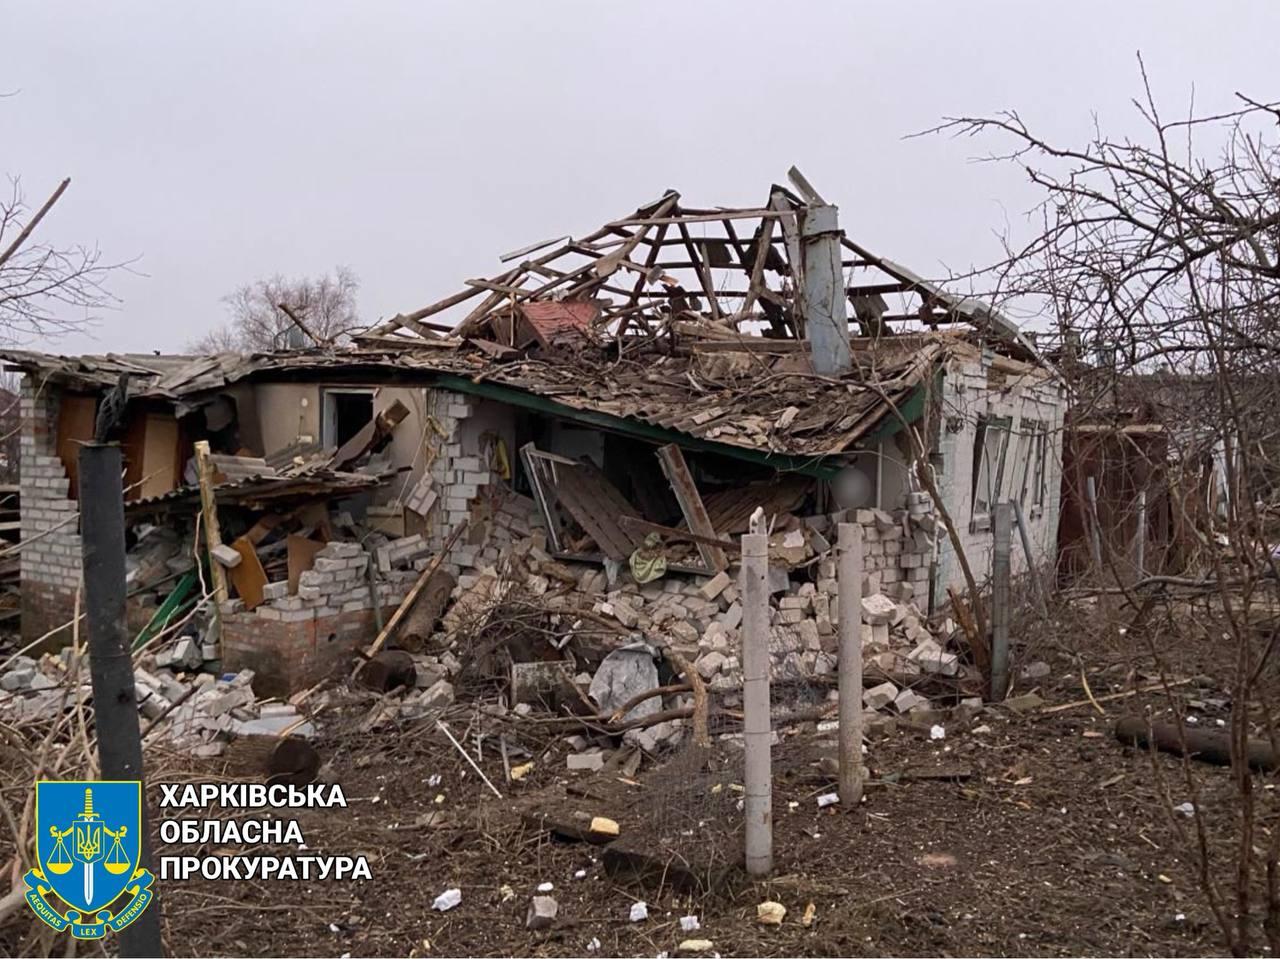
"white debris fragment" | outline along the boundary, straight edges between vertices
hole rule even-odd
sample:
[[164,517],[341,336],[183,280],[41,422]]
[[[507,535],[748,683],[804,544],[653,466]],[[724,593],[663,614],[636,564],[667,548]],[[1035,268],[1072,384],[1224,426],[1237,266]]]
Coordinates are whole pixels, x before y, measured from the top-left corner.
[[601,948],[601,942],[597,937],[593,937],[587,944],[586,949],[589,952],[598,952]]
[[1174,811],[1188,817],[1195,815],[1195,808],[1194,804],[1188,801],[1173,807]]
[[839,797],[837,793],[833,792],[817,796],[817,804],[820,809],[832,805],[839,803]]
[[433,902],[433,909],[442,912],[447,911],[459,905],[462,899],[461,889],[451,888],[439,895]]
[[945,739],[946,731],[943,726],[934,724],[931,728],[930,733],[931,740],[940,740]]
[[547,893],[553,891],[554,887],[553,882],[545,881],[536,886],[536,891],[540,893]]
[[690,932],[699,930],[701,927],[699,917],[695,915],[689,915],[679,918],[680,927],[683,932]]
[[637,901],[631,905],[629,912],[629,920],[632,922],[639,922],[648,919],[648,911],[646,902],[642,901]]
[[558,903],[554,898],[547,896],[535,896],[532,900],[526,916],[526,927],[532,930],[539,930],[548,928],[553,925],[558,913]]

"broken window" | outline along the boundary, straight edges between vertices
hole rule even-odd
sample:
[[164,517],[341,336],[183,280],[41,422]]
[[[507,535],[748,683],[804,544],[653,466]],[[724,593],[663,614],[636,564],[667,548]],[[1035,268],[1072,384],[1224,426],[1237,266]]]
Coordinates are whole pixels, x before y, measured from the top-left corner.
[[979,417],[974,443],[973,464],[972,519],[976,522],[987,518],[992,506],[998,499],[1002,486],[1011,422],[1010,417]]
[[1022,477],[1019,495],[1019,503],[1034,516],[1044,509],[1048,439],[1047,424],[1041,421],[1024,420],[1022,431]]
[[326,389],[323,394],[321,434],[323,446],[327,448],[340,447],[357,434],[373,417],[373,403],[374,391],[370,389]]

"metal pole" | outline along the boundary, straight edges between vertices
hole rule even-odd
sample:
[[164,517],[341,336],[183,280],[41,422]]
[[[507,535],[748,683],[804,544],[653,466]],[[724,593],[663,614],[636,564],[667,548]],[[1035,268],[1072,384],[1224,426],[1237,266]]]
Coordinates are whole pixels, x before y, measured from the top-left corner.
[[1028,573],[1032,588],[1032,592],[1039,612],[1044,616],[1048,615],[1047,603],[1043,589],[1043,584],[1040,578],[1040,571],[1032,553],[1030,539],[1024,514],[1019,501],[1015,499],[1011,502],[1022,548],[1027,561]]
[[839,773],[838,790],[842,805],[856,807],[863,794],[863,765],[862,758],[863,724],[861,616],[863,564],[862,529],[858,523],[839,523],[837,544],[839,558],[838,577],[839,621],[838,679],[839,699]]
[[742,537],[741,595],[743,604],[742,640],[745,765],[745,863],[748,874],[758,876],[766,875],[772,870],[771,737],[769,670],[769,615],[767,577],[768,555],[768,537],[763,531],[763,513],[758,508],[751,521],[751,532]]
[[1138,491],[1137,504],[1136,566],[1138,578],[1142,579],[1145,575],[1145,545],[1147,518],[1146,489]]
[[1096,571],[1100,574],[1102,570],[1102,558],[1099,523],[1097,508],[1097,497],[1095,480],[1093,476],[1088,476],[1086,480],[1086,497],[1089,509],[1090,529],[1090,541],[1093,561]]
[[[102,779],[143,781],[143,762],[134,676],[125,616],[125,532],[123,506],[122,461],[120,446],[90,443],[80,448],[79,467],[83,575],[94,714]],[[158,904],[154,903],[119,933],[121,956],[162,956]],[[141,862],[151,864],[145,784],[143,790]]]
[[1008,501],[995,505],[993,524],[994,544],[992,572],[993,582],[991,620],[992,627],[991,661],[991,701],[1001,702],[1008,692],[1008,643],[1011,534],[1011,507]]

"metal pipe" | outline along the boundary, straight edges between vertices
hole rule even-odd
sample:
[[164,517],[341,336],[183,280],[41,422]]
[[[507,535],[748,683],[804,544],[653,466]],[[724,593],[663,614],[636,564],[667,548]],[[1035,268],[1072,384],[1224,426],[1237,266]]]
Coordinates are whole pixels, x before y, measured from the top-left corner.
[[745,763],[745,864],[748,873],[755,876],[767,875],[772,869],[771,733],[769,672],[768,537],[763,531],[763,512],[758,508],[751,521],[752,532],[743,536],[741,542],[742,557],[740,588],[743,606],[742,641]]
[[[94,716],[102,779],[143,781],[143,763],[135,683],[125,611],[126,578],[122,470],[122,457],[119,445],[89,443],[81,447],[79,461],[83,577]],[[158,905],[154,904],[119,932],[121,956],[157,956],[162,955]],[[143,791],[140,865],[150,864],[150,846],[144,785]]]
[[994,548],[992,570],[993,581],[991,618],[992,630],[991,655],[991,699],[996,702],[1003,701],[1008,691],[1009,595],[1010,579],[1011,531],[1011,507],[1008,501],[995,505],[993,521]]
[[1145,545],[1147,518],[1146,489],[1138,491],[1137,504],[1137,518],[1136,555],[1135,559],[1138,579],[1143,578],[1145,565]]
[[1044,616],[1048,616],[1047,602],[1044,593],[1039,569],[1032,552],[1028,528],[1020,502],[1016,499],[1011,502],[1022,548],[1027,562],[1028,570],[1028,577],[1031,583],[1033,596],[1039,612]]
[[838,677],[839,701],[839,769],[838,790],[842,805],[855,808],[862,798],[864,777],[862,760],[863,720],[862,676],[863,672],[861,633],[863,558],[861,525],[856,523],[839,523],[837,543],[839,560],[838,569],[839,624]]

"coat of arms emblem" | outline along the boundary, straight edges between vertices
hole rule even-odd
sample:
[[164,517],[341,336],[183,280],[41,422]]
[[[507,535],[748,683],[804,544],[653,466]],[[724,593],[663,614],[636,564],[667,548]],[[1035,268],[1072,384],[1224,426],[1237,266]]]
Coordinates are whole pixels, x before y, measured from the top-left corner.
[[[38,917],[58,931],[69,927],[74,938],[100,939],[108,928],[117,932],[139,916],[154,896],[151,886],[155,876],[140,865],[142,790],[139,781],[39,781],[37,785],[36,806],[37,855],[39,865],[25,875],[27,901]],[[51,893],[60,903],[50,900]]]

